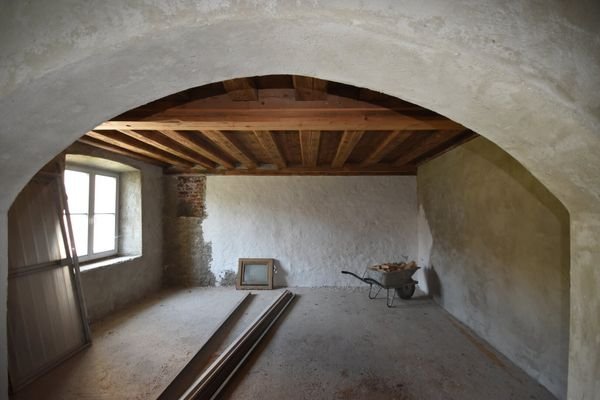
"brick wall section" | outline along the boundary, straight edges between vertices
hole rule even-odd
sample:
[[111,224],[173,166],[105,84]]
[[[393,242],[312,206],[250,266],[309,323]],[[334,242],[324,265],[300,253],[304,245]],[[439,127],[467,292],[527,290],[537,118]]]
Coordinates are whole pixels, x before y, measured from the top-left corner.
[[177,217],[194,217],[204,219],[205,217],[205,205],[206,177],[204,176],[177,176]]
[[198,175],[188,176],[164,176],[165,205],[163,213],[164,231],[164,284],[170,286],[213,286],[216,278],[210,270],[210,263],[212,259],[211,243],[205,243],[202,227],[202,222],[206,217],[205,201],[206,185],[206,177]]

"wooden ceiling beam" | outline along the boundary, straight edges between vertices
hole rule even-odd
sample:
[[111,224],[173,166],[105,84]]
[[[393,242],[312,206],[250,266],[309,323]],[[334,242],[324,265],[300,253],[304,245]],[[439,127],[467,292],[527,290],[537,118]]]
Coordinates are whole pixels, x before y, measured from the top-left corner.
[[128,141],[123,138],[116,137],[107,132],[105,133],[99,133],[91,131],[85,135],[92,138],[132,152],[140,154],[146,157],[160,161],[164,163],[181,167],[190,168],[193,164],[184,161],[178,158],[165,154],[161,154],[160,150],[156,151],[151,151],[141,147],[136,143]]
[[122,133],[139,141],[144,143],[180,158],[208,169],[214,168],[215,164],[198,159],[198,157],[194,157],[175,148],[165,140],[165,138],[158,133],[152,136],[142,134],[132,130],[118,130]]
[[294,75],[292,78],[294,87],[296,90],[296,94],[295,99],[301,101],[320,100],[324,100],[327,96],[327,81],[322,80],[315,78]]
[[192,151],[215,162],[216,163],[221,165],[226,168],[236,168],[233,164],[213,152],[197,143],[188,136],[189,132],[184,133],[172,130],[158,130],[160,133],[177,142],[183,146],[188,148]]
[[398,166],[402,166],[407,164],[416,159],[437,146],[450,141],[465,131],[456,131],[446,132],[442,131],[430,135],[419,142],[407,152],[394,161],[392,165]]
[[391,151],[411,136],[411,132],[399,131],[394,131],[386,135],[383,141],[377,145],[373,151],[362,161],[361,165],[366,166],[373,165],[378,163]]
[[320,143],[321,133],[320,131],[299,131],[299,136],[300,140],[302,161],[305,167],[315,167],[317,166],[319,150]]
[[[207,171],[206,175],[261,175],[266,176],[289,175],[338,175],[343,176],[366,175],[416,175],[416,166],[406,166],[398,167],[391,164],[382,164],[366,167],[362,167],[357,164],[347,164],[339,168],[332,168],[329,166],[305,167],[302,165],[291,165],[285,168],[278,169],[272,168],[259,168],[254,170],[240,169],[229,169],[231,170],[222,169]],[[171,168],[165,172],[172,174],[185,173],[188,171],[178,168]]]
[[343,166],[355,147],[362,137],[364,133],[363,131],[347,130],[349,131],[345,131],[341,139],[334,159],[331,164],[332,168],[338,168]]
[[279,110],[271,112],[246,110],[200,112],[196,114],[192,113],[155,115],[141,120],[113,120],[105,122],[93,129],[97,131],[129,129],[134,130],[158,130],[201,131],[207,130],[270,131],[290,131],[307,130],[330,131],[361,130],[407,130],[422,131],[462,129],[460,125],[450,120],[436,116],[422,117],[413,117],[400,114],[390,110],[366,111],[331,110]]
[[226,130],[251,131],[255,130],[286,131],[313,130],[328,131],[363,130],[457,130],[465,128],[442,116],[422,110],[394,109],[375,104],[328,94],[325,100],[309,101],[297,101],[293,99],[294,93],[289,90],[261,89],[260,101],[233,101],[226,95],[213,96],[166,108],[157,108],[151,104],[137,108],[100,125],[94,130],[114,130],[119,129],[142,130]]
[[257,101],[259,97],[258,96],[258,92],[254,83],[251,78],[239,78],[235,79],[223,81],[223,85],[228,94],[233,101]]
[[253,169],[257,167],[257,161],[250,155],[228,138],[226,134],[220,131],[202,131],[202,134],[224,151],[231,157],[238,160],[243,165],[247,168]]
[[169,164],[131,152],[115,146],[97,140],[87,136],[83,136],[76,141],[84,145],[91,146],[97,148],[116,154],[122,155],[130,158],[139,160],[149,164],[165,167],[169,165]]
[[277,166],[278,168],[283,169],[287,167],[287,163],[273,138],[272,133],[268,131],[256,130],[254,133],[257,139],[271,160],[273,164]]

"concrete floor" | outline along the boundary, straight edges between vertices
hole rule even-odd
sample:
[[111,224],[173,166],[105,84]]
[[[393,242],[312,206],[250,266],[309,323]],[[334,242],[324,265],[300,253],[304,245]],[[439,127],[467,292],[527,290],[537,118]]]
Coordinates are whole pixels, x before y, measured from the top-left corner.
[[[384,299],[368,300],[365,289],[317,288],[293,288],[298,297],[228,386],[221,398],[244,399],[462,399],[555,399],[550,393],[428,299],[418,297],[408,301],[397,300],[395,309],[386,308]],[[224,288],[199,288],[191,290],[166,292],[94,325],[94,345],[25,389],[14,399],[155,399],[245,294]],[[246,306],[243,314],[220,340],[222,350],[277,295],[276,291],[257,292]]]

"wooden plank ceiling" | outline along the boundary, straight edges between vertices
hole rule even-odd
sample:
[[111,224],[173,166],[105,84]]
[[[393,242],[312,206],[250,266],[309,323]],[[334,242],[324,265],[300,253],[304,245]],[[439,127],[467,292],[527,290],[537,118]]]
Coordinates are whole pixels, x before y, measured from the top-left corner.
[[449,119],[416,105],[369,90],[307,77],[284,75],[267,76],[229,80],[187,90],[136,108],[100,125],[78,140],[86,144],[163,166],[167,173],[199,172],[209,174],[244,175],[415,175],[417,166],[478,135]]

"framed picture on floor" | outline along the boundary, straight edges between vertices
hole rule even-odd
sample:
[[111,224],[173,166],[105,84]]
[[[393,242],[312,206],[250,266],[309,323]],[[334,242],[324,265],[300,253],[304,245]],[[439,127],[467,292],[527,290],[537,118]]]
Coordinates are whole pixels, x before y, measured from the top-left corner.
[[236,289],[273,289],[273,277],[274,259],[240,258],[238,262],[238,271],[236,279]]

